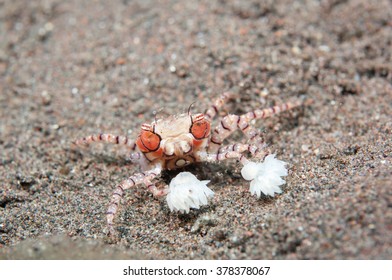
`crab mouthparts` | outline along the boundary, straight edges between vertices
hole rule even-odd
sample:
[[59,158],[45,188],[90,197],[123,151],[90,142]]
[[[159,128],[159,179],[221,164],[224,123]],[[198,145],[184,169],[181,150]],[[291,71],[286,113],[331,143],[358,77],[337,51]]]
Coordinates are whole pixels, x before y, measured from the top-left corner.
[[167,142],[164,147],[165,154],[169,156],[175,155],[176,156],[181,156],[190,152],[192,148],[191,147],[190,143],[187,143],[189,142],[182,140],[184,141],[179,141]]

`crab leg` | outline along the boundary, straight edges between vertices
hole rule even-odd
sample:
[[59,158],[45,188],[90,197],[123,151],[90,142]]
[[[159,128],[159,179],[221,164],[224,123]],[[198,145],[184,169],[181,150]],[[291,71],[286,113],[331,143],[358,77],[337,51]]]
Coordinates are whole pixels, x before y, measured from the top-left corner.
[[269,108],[263,109],[258,109],[239,116],[231,114],[223,118],[213,132],[210,139],[209,148],[210,151],[216,151],[221,145],[225,139],[238,129],[240,129],[248,138],[252,143],[258,143],[258,145],[262,145],[264,141],[256,129],[255,129],[250,126],[250,122],[253,120],[264,119],[274,115],[291,109],[302,105],[304,103],[300,101],[294,102],[288,102],[281,105],[275,106]]
[[84,137],[75,141],[74,144],[79,145],[87,145],[92,143],[95,142],[107,143],[125,145],[130,146],[132,150],[136,150],[136,146],[135,141],[128,139],[128,137],[124,136],[113,135],[113,134],[102,133],[100,134],[94,135],[90,135],[86,137]]
[[216,115],[221,107],[228,101],[226,100],[232,99],[234,96],[234,94],[230,92],[226,92],[222,94],[221,94],[210,107],[206,110],[204,114],[207,119],[211,121]]
[[157,166],[150,170],[145,172],[135,174],[122,182],[121,184],[116,187],[113,193],[108,209],[106,213],[107,220],[107,224],[109,229],[109,233],[113,235],[115,232],[113,226],[113,220],[117,211],[122,197],[123,197],[125,190],[129,189],[138,185],[144,183],[151,192],[156,196],[164,195],[164,191],[158,190],[150,181],[159,176],[162,170],[161,166],[157,164]]
[[147,186],[148,190],[152,193],[155,198],[159,198],[166,195],[168,191],[168,187],[167,185],[162,189],[158,189],[155,185],[155,184],[151,182],[152,181],[146,178],[145,179],[144,184]]
[[229,159],[236,159],[240,161],[244,165],[248,163],[249,161],[242,153],[249,151],[253,155],[257,154],[258,157],[263,158],[268,155],[268,151],[262,150],[255,145],[251,144],[242,144],[239,143],[222,147],[221,147],[217,153],[210,153],[203,151],[199,152],[195,154],[197,161],[201,161],[214,162]]

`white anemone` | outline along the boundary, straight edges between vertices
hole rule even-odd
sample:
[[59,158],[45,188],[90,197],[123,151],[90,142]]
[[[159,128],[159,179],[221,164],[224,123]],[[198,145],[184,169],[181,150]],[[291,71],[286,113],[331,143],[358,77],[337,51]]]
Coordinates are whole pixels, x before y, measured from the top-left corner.
[[181,172],[170,182],[169,187],[169,191],[166,200],[171,211],[176,211],[189,213],[190,208],[199,209],[203,205],[207,205],[208,201],[208,198],[214,195],[213,191],[206,186],[211,181],[207,180],[201,181],[197,179],[194,175],[188,172]]
[[263,193],[272,197],[277,193],[283,192],[279,186],[283,185],[286,182],[280,177],[289,175],[285,166],[286,162],[276,159],[274,154],[267,156],[263,162],[258,163],[254,162],[250,162],[244,165],[241,171],[242,176],[246,180],[251,181],[250,186],[250,192],[260,198],[262,192]]

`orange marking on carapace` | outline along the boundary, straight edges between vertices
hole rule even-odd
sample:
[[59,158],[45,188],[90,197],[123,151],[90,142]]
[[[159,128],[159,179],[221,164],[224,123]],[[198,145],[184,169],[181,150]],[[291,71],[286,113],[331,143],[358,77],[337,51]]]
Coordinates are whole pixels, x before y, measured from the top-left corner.
[[163,149],[161,148],[160,147],[157,151],[149,153],[155,158],[161,158],[163,154]]
[[202,139],[208,137],[208,136],[210,132],[210,123],[207,121],[203,119],[204,120],[197,121],[192,124],[191,131],[192,135],[197,139]]
[[139,148],[142,152],[151,152],[156,151],[159,147],[161,139],[160,139],[159,135],[156,134],[150,131],[142,131],[137,140],[136,143]]
[[202,145],[204,141],[202,140],[193,139],[193,144],[194,148],[197,148]]

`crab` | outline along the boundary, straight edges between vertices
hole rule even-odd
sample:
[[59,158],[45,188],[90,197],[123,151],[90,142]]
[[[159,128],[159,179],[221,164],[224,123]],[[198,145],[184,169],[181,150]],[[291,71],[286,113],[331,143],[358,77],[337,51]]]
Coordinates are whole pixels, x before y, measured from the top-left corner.
[[[240,162],[243,166],[241,173],[245,180],[251,181],[251,192],[259,197],[263,193],[272,196],[276,193],[280,193],[280,187],[285,181],[279,177],[288,175],[284,162],[277,160],[274,155],[271,155],[259,131],[252,124],[254,120],[267,118],[271,116],[304,104],[303,99],[264,109],[257,109],[242,115],[228,114],[221,119],[215,129],[211,130],[212,121],[226,101],[233,98],[233,94],[225,92],[203,113],[192,114],[189,109],[187,113],[175,115],[162,119],[157,119],[151,123],[142,124],[140,132],[136,140],[132,140],[125,136],[104,133],[92,135],[74,141],[75,145],[87,145],[94,142],[101,142],[125,145],[132,149],[131,160],[141,165],[141,172],[129,177],[115,187],[106,214],[107,223],[109,234],[114,234],[114,219],[126,190],[144,184],[147,189],[156,198],[167,196],[168,205],[172,211],[188,212],[190,208],[200,208],[213,193],[206,185],[209,181],[200,181],[193,175],[188,172],[181,173],[167,186],[159,189],[153,182],[159,178],[163,170],[170,170],[179,169],[197,162],[218,162],[229,159],[234,159]],[[246,143],[238,143],[223,145],[225,139],[237,130],[241,130],[247,139]],[[254,158],[265,162],[251,162],[245,155],[249,153]],[[191,193],[199,190],[200,194],[192,197]],[[267,183],[267,187],[262,188],[258,186]],[[272,172],[273,176],[262,175]]]

